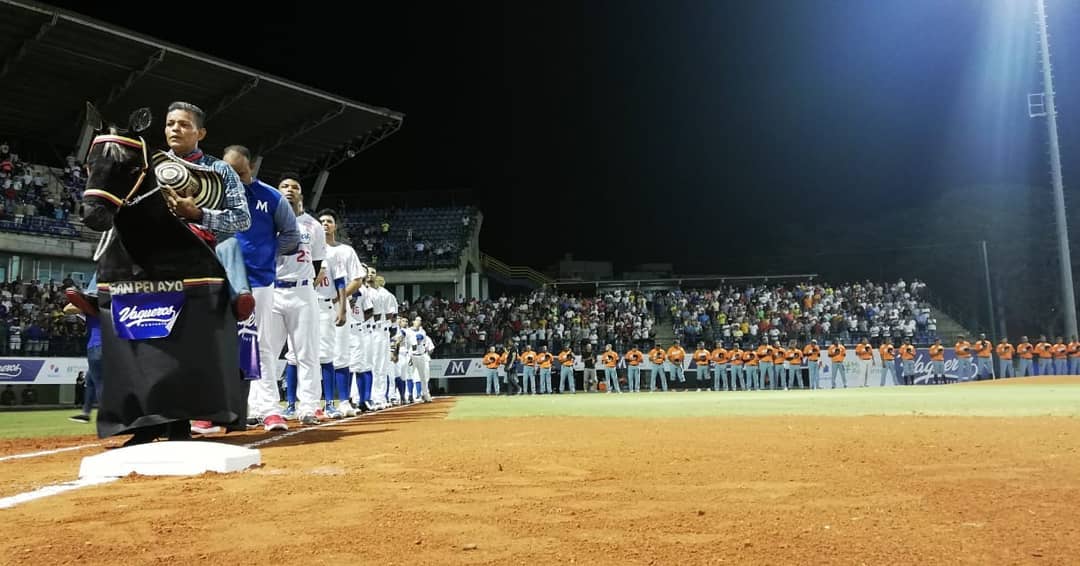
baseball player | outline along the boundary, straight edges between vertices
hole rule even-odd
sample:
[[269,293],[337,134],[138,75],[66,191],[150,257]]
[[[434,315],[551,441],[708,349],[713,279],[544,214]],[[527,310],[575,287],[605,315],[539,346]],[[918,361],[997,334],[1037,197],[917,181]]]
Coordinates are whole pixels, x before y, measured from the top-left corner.
[[225,149],[224,159],[237,173],[244,187],[252,223],[248,229],[237,233],[236,238],[242,252],[248,279],[255,302],[253,314],[245,324],[249,329],[252,323],[258,339],[261,378],[250,384],[248,403],[249,417],[262,424],[266,431],[287,430],[287,424],[282,416],[279,401],[278,374],[274,372],[271,361],[281,353],[270,349],[270,333],[273,321],[274,287],[279,256],[297,253],[300,237],[292,205],[274,188],[255,178],[250,165],[250,151],[243,146],[233,145]]
[[526,344],[525,349],[521,354],[521,360],[524,366],[523,375],[523,387],[520,394],[524,395],[527,393],[531,395],[535,394],[537,390],[535,378],[536,376],[536,361],[537,355],[529,344]]
[[537,357],[537,363],[539,367],[540,395],[545,393],[552,394],[551,376],[552,372],[552,364],[554,357],[549,353],[546,345],[542,345],[540,352]]
[[619,384],[616,367],[619,361],[620,357],[613,349],[611,344],[607,344],[604,351],[601,355],[601,359],[604,365],[606,390],[609,394],[613,392],[622,394]]
[[740,344],[736,343],[733,350],[729,351],[729,357],[731,380],[731,385],[733,390],[749,391],[744,373],[743,362],[743,351]]
[[1016,377],[1015,371],[1013,365],[1013,357],[1015,349],[1008,340],[1006,336],[1002,338],[996,349],[1000,360],[999,364],[1000,370],[998,375],[1002,378]]
[[374,311],[374,291],[366,283],[372,269],[361,263],[364,282],[352,294],[350,352],[349,369],[354,378],[350,385],[357,389],[349,394],[359,400],[357,406],[363,410],[374,411],[375,407],[371,400],[373,372],[374,367],[371,348]]
[[974,345],[976,365],[977,366],[976,375],[976,379],[980,380],[983,379],[984,374],[992,379],[995,378],[993,367],[993,361],[992,356],[994,349],[993,343],[987,339],[985,334],[980,334],[979,339]]
[[917,351],[914,345],[911,345],[911,337],[905,337],[899,352],[902,362],[902,372],[905,385],[915,385],[915,360],[917,356]]
[[560,366],[560,393],[566,393],[568,390],[571,394],[575,393],[574,371],[573,366],[575,362],[575,356],[571,346],[567,345],[565,349],[558,355],[558,359]]
[[791,339],[789,347],[786,351],[786,358],[785,363],[788,369],[787,378],[785,385],[785,390],[796,387],[803,389],[803,385],[801,373],[803,355],[802,349],[798,347],[797,341]]
[[717,341],[714,348],[710,353],[710,359],[713,364],[713,391],[730,391],[728,379],[728,353],[721,342]]
[[812,339],[810,343],[803,349],[804,358],[807,363],[809,384],[811,389],[818,390],[819,381],[820,359],[820,349],[816,339]]
[[655,344],[648,354],[652,369],[650,377],[650,392],[656,391],[656,382],[659,380],[660,385],[665,393],[668,389],[667,384],[667,377],[665,374],[666,352],[660,344]]
[[627,368],[627,380],[628,390],[633,393],[640,392],[640,382],[641,364],[644,359],[644,355],[635,344],[625,355],[625,360]]
[[[336,305],[344,314],[344,321],[340,325],[336,319],[330,326],[333,338],[331,362],[333,370],[334,392],[329,396],[324,395],[327,401],[333,399],[338,401],[337,409],[344,416],[353,416],[358,412],[350,400],[350,388],[352,380],[349,368],[351,330],[349,326],[348,300],[360,287],[366,274],[354,249],[350,246],[337,241],[337,215],[333,210],[325,209],[319,212],[319,220],[323,228],[327,246],[326,251],[327,263],[331,264],[334,277],[332,282],[333,288],[340,290],[340,296]],[[320,347],[320,357],[325,360],[325,354]],[[327,341],[320,335],[320,345]],[[331,283],[327,280],[319,283]]]
[[693,354],[693,359],[696,365],[695,374],[699,386],[698,391],[702,391],[702,387],[707,389],[708,377],[710,371],[711,355],[710,351],[705,348],[704,342],[699,342],[697,348]]
[[855,351],[858,361],[856,366],[857,376],[861,378],[863,388],[868,386],[870,369],[872,365],[872,347],[869,343],[867,338],[863,337],[855,347]]
[[383,407],[390,406],[393,398],[397,396],[392,390],[390,383],[390,366],[389,359],[390,337],[391,328],[397,326],[391,322],[396,319],[398,307],[396,297],[384,288],[385,279],[377,275],[375,268],[370,268],[368,276],[368,284],[373,294],[372,298],[374,309],[370,343],[373,373],[373,384],[374,398],[376,405]]
[[882,365],[881,369],[880,382],[879,386],[884,388],[889,374],[892,374],[892,381],[893,385],[898,385],[895,372],[895,366],[896,352],[891,339],[886,339],[883,344],[879,347],[879,351]]
[[483,363],[487,371],[487,377],[485,395],[499,395],[498,369],[500,356],[492,345],[483,359]]
[[390,340],[391,368],[394,374],[396,387],[402,404],[409,404],[415,402],[412,385],[412,370],[408,353],[404,344],[405,332],[409,323],[406,318],[399,316],[395,318],[394,327],[396,331]]
[[834,390],[838,379],[842,379],[843,387],[847,389],[846,370],[844,363],[846,355],[846,347],[841,344],[838,339],[834,339],[828,351],[828,355],[832,363],[832,387]]
[[[325,256],[325,237],[323,228],[315,219],[302,211],[302,190],[297,174],[285,174],[278,185],[278,190],[292,206],[297,218],[297,226],[300,233],[300,242],[296,254],[279,256],[276,273],[273,318],[271,324],[269,351],[276,353],[287,343],[298,367],[291,378],[287,369],[286,376],[287,396],[301,423],[310,425],[318,422],[316,413],[320,399],[319,336],[318,300],[314,286]],[[277,356],[269,356],[274,368],[268,375],[280,375],[276,370]]]
[[1016,353],[1020,358],[1020,362],[1019,369],[1017,373],[1017,377],[1025,377],[1034,375],[1033,366],[1033,360],[1035,349],[1029,340],[1027,336],[1022,336],[1021,341],[1016,348]]
[[411,356],[411,364],[416,371],[420,386],[420,397],[425,403],[429,403],[432,399],[428,388],[430,355],[436,346],[422,327],[422,320],[418,315],[413,321],[413,325],[405,334],[404,342]]
[[667,363],[670,367],[669,373],[673,382],[676,378],[680,384],[685,384],[684,367],[683,363],[686,355],[686,352],[680,343],[676,342],[667,350],[666,355]]

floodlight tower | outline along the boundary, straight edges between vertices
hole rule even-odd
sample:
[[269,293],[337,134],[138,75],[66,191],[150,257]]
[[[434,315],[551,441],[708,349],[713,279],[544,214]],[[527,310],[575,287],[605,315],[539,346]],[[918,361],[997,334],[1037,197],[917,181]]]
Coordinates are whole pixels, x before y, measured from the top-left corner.
[[1040,46],[1040,60],[1044,83],[1044,93],[1029,95],[1029,116],[1034,117],[1045,116],[1048,131],[1051,174],[1057,231],[1062,298],[1066,336],[1072,336],[1077,334],[1076,308],[1064,197],[1056,118],[1056,111],[1048,37],[1046,12],[1044,0],[1035,0]]

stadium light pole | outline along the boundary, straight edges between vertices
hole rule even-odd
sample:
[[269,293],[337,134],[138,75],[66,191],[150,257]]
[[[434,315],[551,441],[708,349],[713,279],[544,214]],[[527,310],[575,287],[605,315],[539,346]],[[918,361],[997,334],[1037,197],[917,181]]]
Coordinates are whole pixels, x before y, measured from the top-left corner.
[[1044,81],[1044,93],[1045,113],[1048,133],[1051,173],[1059,249],[1059,260],[1062,294],[1062,308],[1064,312],[1065,335],[1072,336],[1077,334],[1077,323],[1075,297],[1072,274],[1072,268],[1063,191],[1063,184],[1058,139],[1054,93],[1049,48],[1045,0],[1035,0],[1037,12],[1037,25],[1039,29],[1041,67]]

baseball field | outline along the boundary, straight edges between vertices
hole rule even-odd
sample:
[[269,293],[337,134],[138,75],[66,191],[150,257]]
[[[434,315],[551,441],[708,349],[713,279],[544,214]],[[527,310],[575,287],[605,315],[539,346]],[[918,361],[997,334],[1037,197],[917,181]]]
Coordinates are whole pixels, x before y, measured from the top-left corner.
[[[298,434],[252,432],[210,436],[210,440],[241,444],[282,437],[261,445],[263,466],[242,473],[178,478],[129,477],[1,508],[0,564],[658,564],[1076,564],[1080,534],[1080,378],[1052,377],[926,387],[735,393],[694,392],[443,399],[307,429]],[[0,413],[0,507],[25,493],[75,480],[81,458],[118,445],[118,440],[98,441],[87,426],[66,422],[67,412]]]

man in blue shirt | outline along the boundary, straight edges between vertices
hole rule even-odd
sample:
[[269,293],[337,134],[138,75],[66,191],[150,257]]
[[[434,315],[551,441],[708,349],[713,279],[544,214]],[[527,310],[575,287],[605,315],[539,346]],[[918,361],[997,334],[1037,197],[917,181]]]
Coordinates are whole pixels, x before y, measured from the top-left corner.
[[224,209],[201,208],[195,204],[195,198],[191,196],[182,197],[170,189],[164,191],[168,204],[176,215],[204,228],[213,233],[217,240],[215,251],[226,271],[235,301],[234,309],[238,320],[247,320],[254,308],[254,298],[251,293],[239,242],[232,235],[250,228],[251,218],[244,188],[236,172],[226,163],[202,152],[197,143],[206,137],[205,114],[198,106],[184,102],[174,102],[169,105],[165,127],[165,136],[170,149],[169,154],[193,164],[210,167],[222,177],[224,189]]
[[[251,169],[250,151],[240,144],[226,147],[223,158],[235,171],[242,183],[251,220],[251,226],[236,235],[243,258],[251,291],[255,299],[254,317],[259,343],[260,369],[271,367],[266,363],[279,353],[270,351],[271,341],[268,334],[273,320],[274,285],[278,255],[288,255],[296,253],[300,239],[295,214],[290,204],[277,190],[253,177]],[[287,425],[281,414],[276,376],[268,371],[261,371],[261,379],[252,382],[248,402],[249,418],[261,421],[265,430],[287,430]]]
[[101,334],[97,309],[86,301],[86,297],[97,298],[97,277],[96,272],[88,284],[86,292],[79,297],[76,289],[69,289],[66,293],[70,301],[64,308],[64,314],[75,314],[80,312],[84,315],[88,337],[87,348],[88,370],[86,374],[86,390],[81,414],[70,417],[71,421],[82,423],[89,423],[91,411],[95,400],[100,402],[103,388]]

